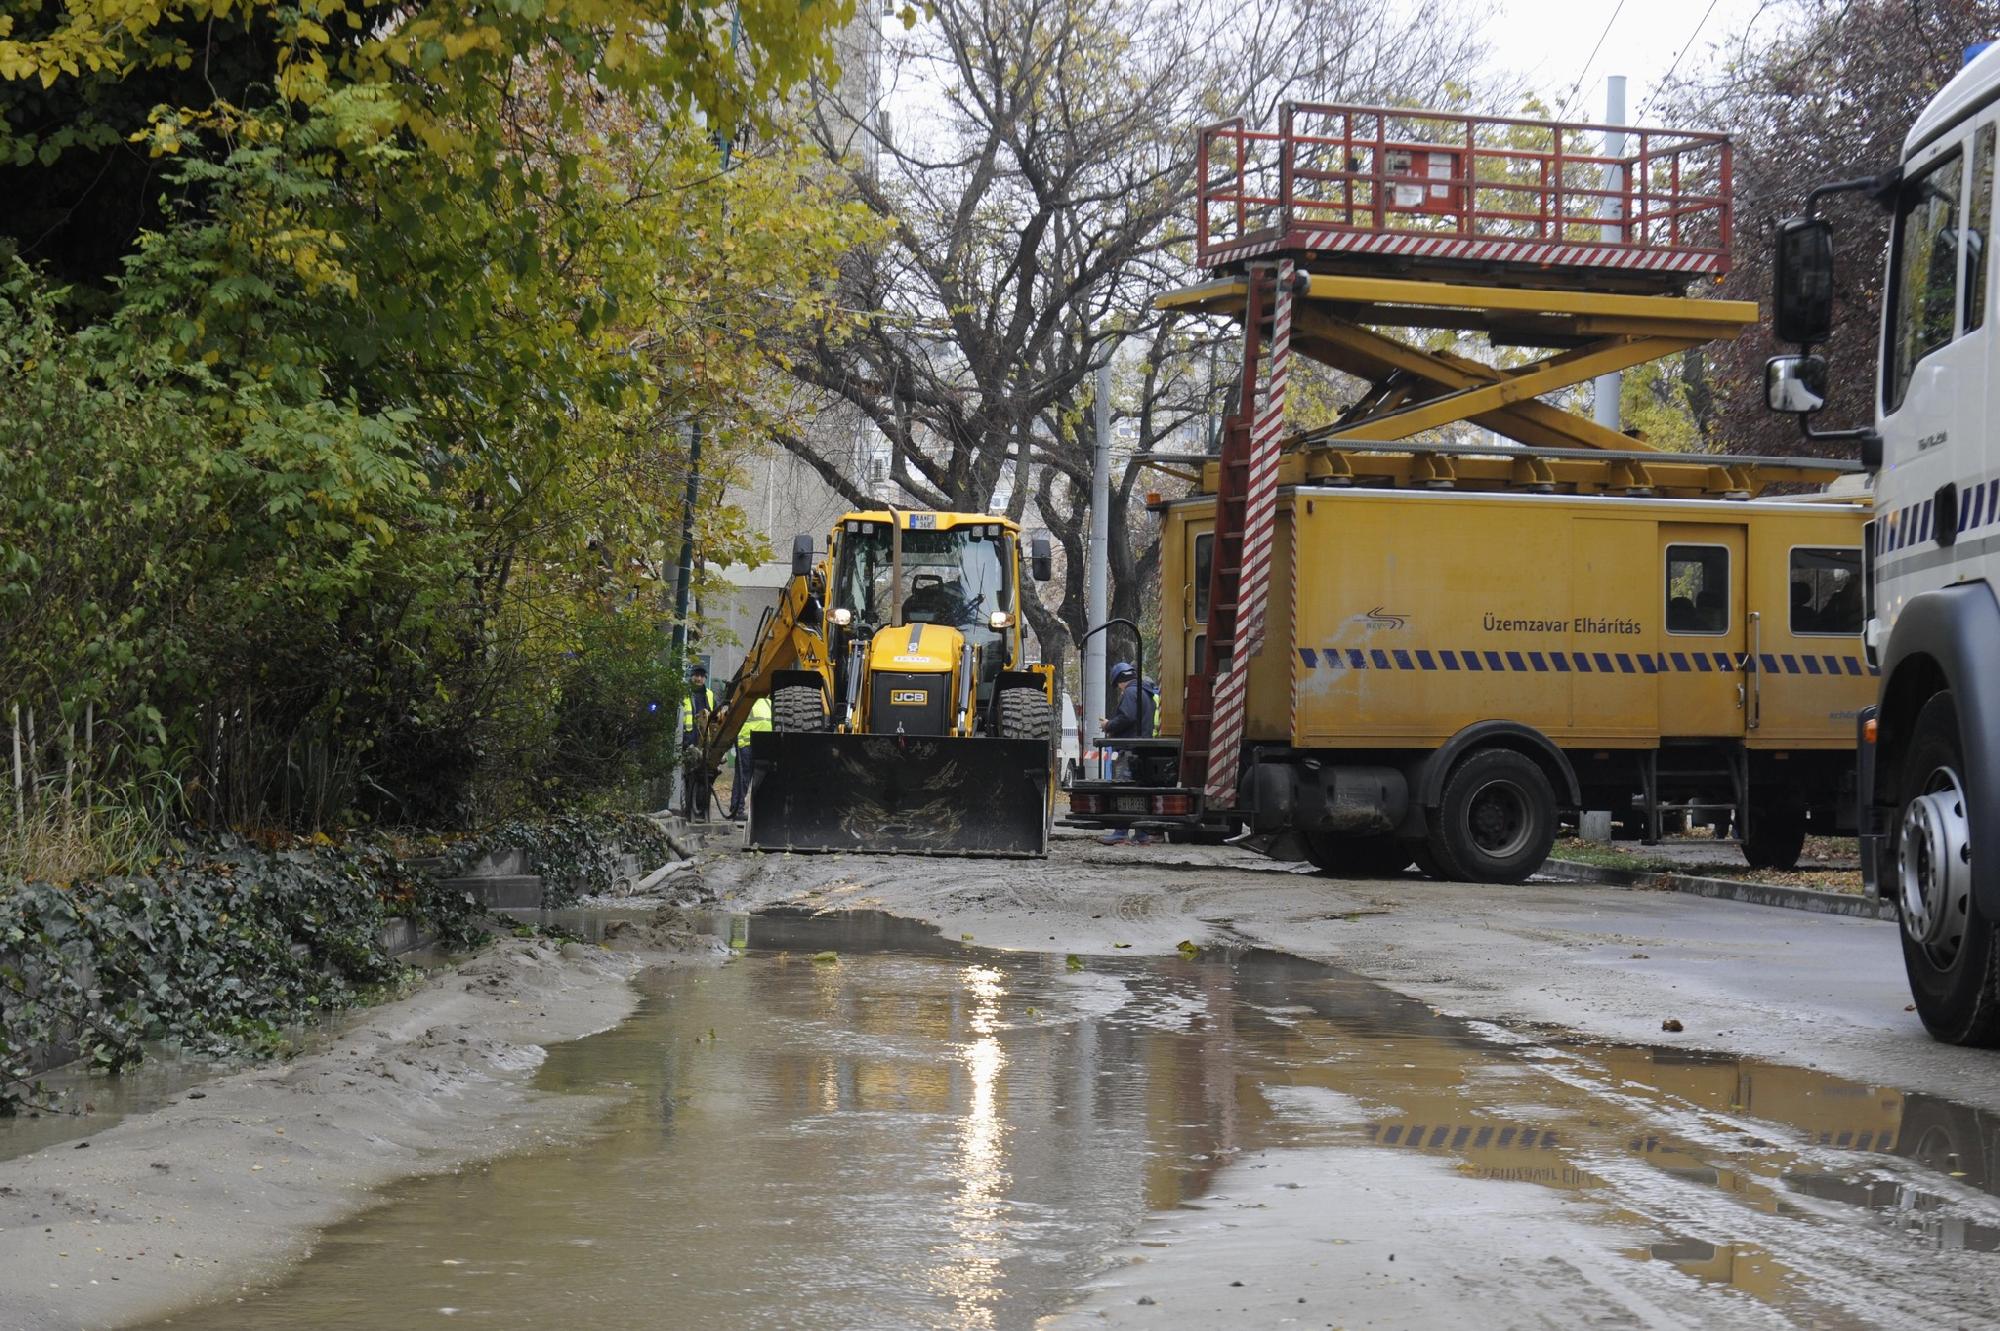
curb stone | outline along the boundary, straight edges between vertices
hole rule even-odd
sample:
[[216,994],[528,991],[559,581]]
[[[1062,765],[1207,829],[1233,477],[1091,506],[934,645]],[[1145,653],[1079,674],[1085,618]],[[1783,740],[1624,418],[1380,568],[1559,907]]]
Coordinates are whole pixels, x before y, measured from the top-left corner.
[[1538,872],[1561,881],[1595,883],[1677,892],[1749,904],[1876,920],[1895,920],[1896,912],[1893,902],[1865,896],[1668,872],[1647,872],[1618,869],[1550,858]]

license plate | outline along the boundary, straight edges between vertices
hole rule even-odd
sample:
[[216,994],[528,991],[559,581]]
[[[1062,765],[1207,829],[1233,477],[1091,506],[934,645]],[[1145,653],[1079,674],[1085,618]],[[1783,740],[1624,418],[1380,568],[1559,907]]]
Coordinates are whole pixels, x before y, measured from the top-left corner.
[[1137,795],[1122,795],[1116,797],[1114,807],[1117,812],[1126,813],[1144,813],[1148,811],[1148,802],[1146,797]]

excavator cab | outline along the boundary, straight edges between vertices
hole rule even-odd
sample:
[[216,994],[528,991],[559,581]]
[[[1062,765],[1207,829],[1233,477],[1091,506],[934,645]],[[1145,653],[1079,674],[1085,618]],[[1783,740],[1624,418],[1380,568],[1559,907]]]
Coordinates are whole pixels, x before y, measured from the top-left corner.
[[[1001,676],[1022,656],[1019,534],[1001,520],[950,522],[952,515],[908,514],[912,522],[947,520],[939,525],[898,529],[889,523],[849,517],[835,531],[829,553],[833,576],[828,595],[833,611],[836,678],[836,724],[852,733],[912,733],[919,723],[926,733],[969,735],[998,732],[994,706]],[[913,704],[914,690],[925,690],[925,721],[899,709]],[[949,671],[954,677],[939,690],[916,678]],[[872,685],[847,692],[838,686],[865,673]],[[1015,687],[1036,687],[1040,681],[1016,680]],[[891,628],[908,630],[904,638],[882,632]],[[854,648],[865,641],[868,651],[857,659]]]
[[773,697],[774,729],[753,738],[749,844],[767,849],[1035,855],[1046,853],[1053,768],[1054,668],[1025,662],[1021,604],[1024,571],[1044,580],[1051,570],[1046,540],[1032,541],[1026,560],[1017,524],[991,515],[890,510],[848,514],[835,524],[824,559],[813,562],[807,537],[794,544],[794,577],[743,669],[759,676]]

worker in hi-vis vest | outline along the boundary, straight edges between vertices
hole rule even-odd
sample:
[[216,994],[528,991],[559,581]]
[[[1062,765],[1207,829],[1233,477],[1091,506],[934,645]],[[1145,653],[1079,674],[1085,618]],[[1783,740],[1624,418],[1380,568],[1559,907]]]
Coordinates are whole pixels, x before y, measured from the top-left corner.
[[682,741],[684,745],[692,742],[697,725],[705,723],[708,713],[713,710],[714,696],[708,685],[708,673],[705,667],[698,665],[690,672],[690,685],[683,699],[681,709],[681,723]]
[[750,752],[751,736],[760,731],[771,731],[773,723],[772,705],[768,697],[758,697],[753,703],[748,717],[739,729],[734,756],[734,770],[729,817],[731,821],[741,821],[745,816],[745,799],[749,788]]

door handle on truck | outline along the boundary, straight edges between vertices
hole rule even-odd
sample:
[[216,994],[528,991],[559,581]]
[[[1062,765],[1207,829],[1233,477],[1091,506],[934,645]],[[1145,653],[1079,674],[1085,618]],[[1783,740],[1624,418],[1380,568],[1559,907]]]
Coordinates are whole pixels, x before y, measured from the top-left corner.
[[1747,614],[1750,640],[1745,662],[1746,683],[1739,684],[1739,705],[1747,699],[1745,730],[1753,730],[1759,727],[1761,716],[1761,612],[1751,611]]

